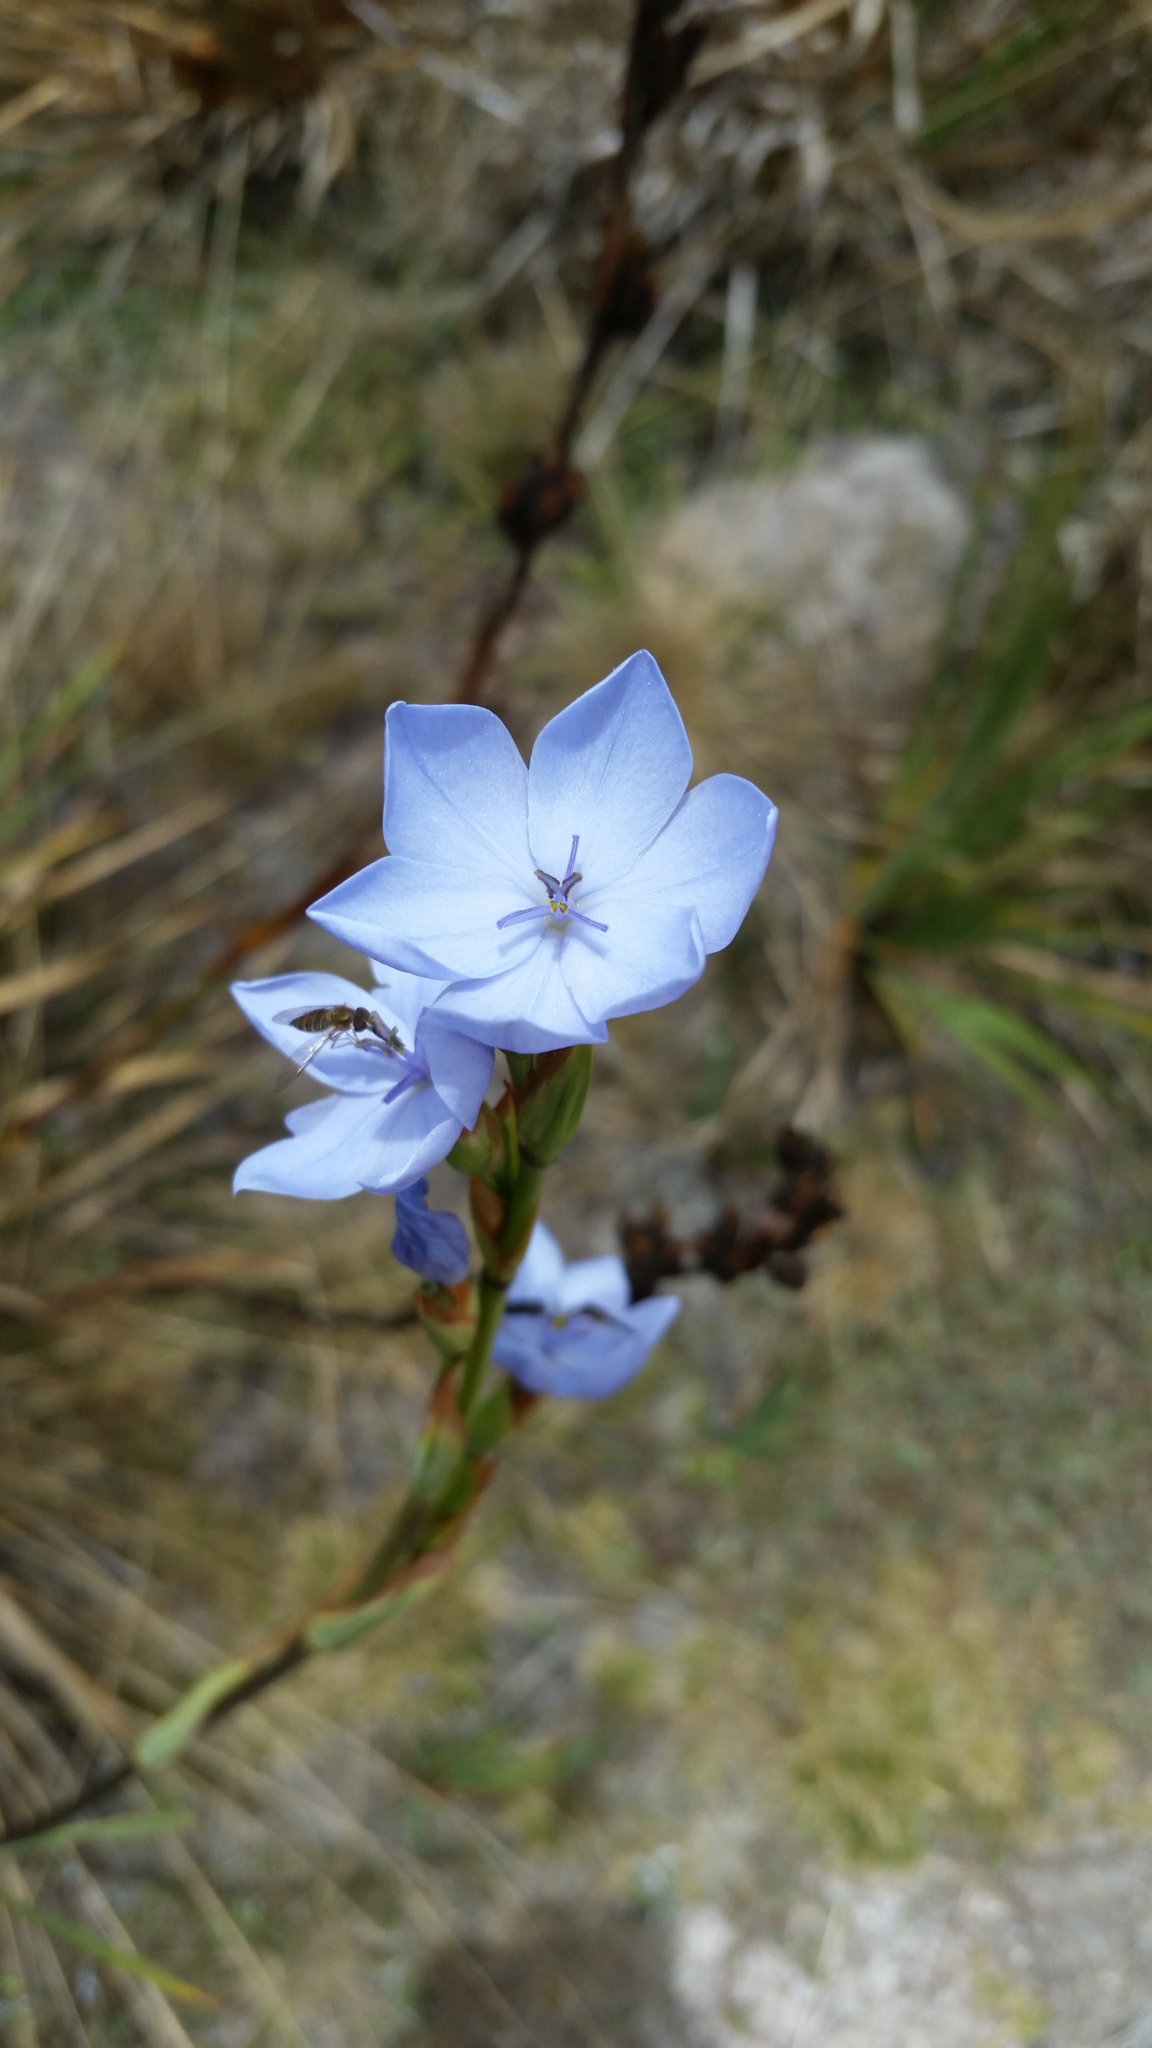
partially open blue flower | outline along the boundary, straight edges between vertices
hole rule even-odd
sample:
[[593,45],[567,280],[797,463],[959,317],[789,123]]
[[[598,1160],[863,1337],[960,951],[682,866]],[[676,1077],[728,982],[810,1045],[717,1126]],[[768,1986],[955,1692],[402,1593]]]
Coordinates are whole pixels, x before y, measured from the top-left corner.
[[[233,985],[233,997],[259,1032],[291,1060],[307,1063],[307,1073],[333,1092],[290,1113],[285,1120],[291,1135],[251,1155],[237,1168],[232,1187],[323,1200],[338,1199],[362,1190],[388,1194],[407,1187],[448,1154],[463,1128],[474,1124],[492,1073],[492,1053],[430,1010],[444,983],[380,968],[381,984],[371,992],[330,973],[306,972]],[[370,1011],[381,1030],[327,1029],[315,1020],[327,1011]],[[292,1023],[294,1018],[309,1018],[308,1027]]]
[[678,1314],[681,1302],[674,1296],[653,1297],[631,1305],[627,1273],[620,1258],[607,1256],[565,1264],[559,1245],[543,1223],[536,1223],[525,1257],[508,1292],[505,1315],[493,1345],[493,1359],[531,1392],[581,1399],[599,1399],[617,1391],[636,1375]]
[[427,1206],[428,1181],[422,1177],[396,1196],[396,1228],[391,1247],[393,1257],[424,1279],[446,1287],[458,1284],[468,1276],[471,1255],[468,1234],[462,1221],[450,1212],[430,1211]]
[[775,829],[776,809],[750,782],[718,774],[686,793],[693,760],[683,723],[654,659],[641,651],[551,720],[538,737],[527,769],[509,733],[492,712],[472,706],[392,704],[386,718],[384,836],[391,853],[329,893],[308,913],[338,937],[402,970],[451,982],[437,1009],[484,1043],[525,1053],[605,1040],[607,1019],[655,1008],[679,996],[700,977],[706,955],[727,945],[742,922],[767,866]]

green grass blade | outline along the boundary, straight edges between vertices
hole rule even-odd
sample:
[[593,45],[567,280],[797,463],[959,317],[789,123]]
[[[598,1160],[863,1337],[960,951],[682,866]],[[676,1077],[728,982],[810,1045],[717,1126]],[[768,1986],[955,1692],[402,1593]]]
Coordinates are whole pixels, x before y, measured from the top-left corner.
[[0,792],[8,787],[28,760],[82,708],[108,678],[111,660],[106,652],[101,652],[82,663],[41,713],[30,721],[21,734],[0,748]]
[[1042,1115],[1051,1112],[1052,1103],[1045,1081],[1064,1079],[1092,1080],[1079,1061],[1047,1033],[1004,1006],[979,997],[943,988],[896,969],[878,968],[871,977],[875,991],[902,1037],[915,1048],[925,1024],[934,1023]]
[[147,1812],[78,1819],[11,1843],[0,1838],[0,1855],[25,1856],[35,1854],[54,1853],[88,1842],[104,1843],[131,1840],[152,1839],[188,1829],[195,1823],[195,1815],[189,1811],[151,1811]]
[[105,1964],[151,1984],[168,1997],[204,2008],[218,2009],[219,2001],[210,1994],[188,1983],[134,1951],[121,1948],[78,1924],[41,1908],[19,1894],[0,1888],[0,1905],[30,1920],[54,1938]]

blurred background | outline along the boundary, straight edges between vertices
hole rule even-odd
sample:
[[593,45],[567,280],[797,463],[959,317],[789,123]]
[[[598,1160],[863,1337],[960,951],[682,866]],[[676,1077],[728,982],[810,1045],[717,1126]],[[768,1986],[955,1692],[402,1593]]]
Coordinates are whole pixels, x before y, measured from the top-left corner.
[[[0,2037],[15,2048],[528,2048],[1085,2048],[1152,2044],[1152,1417],[1148,1396],[1152,943],[1152,18],[1142,0],[693,0],[638,10],[654,56],[620,119],[634,10],[622,0],[0,0],[0,1815],[13,1828],[65,1794],[193,1679],[315,1598],[400,1494],[432,1373],[379,1200],[320,1206],[229,1195],[230,1172],[296,1101],[228,998],[229,978],[352,963],[301,912],[335,877],[378,854],[383,709],[473,689],[521,739],[639,645],[653,649],[685,714],[698,770],[750,774],[781,806],[777,854],[744,931],[679,1005],[612,1027],[581,1136],[554,1177],[545,1214],[570,1254],[697,1244],[673,1337],[634,1386],[603,1408],[545,1407],[517,1438],[447,1587],[414,1615],[269,1693],[148,1793],[195,1815],[187,1832],[0,1862]],[[836,1220],[803,1254],[754,1251],[786,1124],[833,1150]],[[524,464],[550,449],[575,391],[559,522],[525,526]],[[200,2007],[108,1961],[101,1942],[186,1978],[218,2002]],[[512,566],[532,568],[482,671],[468,664]],[[604,267],[625,195],[628,263]]]

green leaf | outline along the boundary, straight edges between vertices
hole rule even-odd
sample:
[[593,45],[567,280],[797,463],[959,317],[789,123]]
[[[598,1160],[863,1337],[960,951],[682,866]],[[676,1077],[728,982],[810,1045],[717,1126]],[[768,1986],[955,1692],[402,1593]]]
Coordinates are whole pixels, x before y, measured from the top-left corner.
[[308,1648],[320,1652],[342,1650],[361,1640],[385,1621],[395,1618],[422,1599],[436,1583],[435,1575],[429,1574],[410,1580],[404,1585],[353,1607],[322,1612],[315,1616],[304,1631],[304,1640]]
[[0,1888],[0,1905],[32,1921],[50,1935],[103,1963],[152,1984],[169,1997],[205,2008],[219,2009],[220,2001],[207,1992],[193,1986],[134,1951],[121,1948],[62,1916],[46,1911],[18,1894]]
[[1041,1114],[1051,1112],[1051,1098],[1040,1077],[1091,1079],[1086,1069],[1055,1039],[1007,1007],[923,981],[910,974],[887,968],[873,971],[874,989],[903,1037],[915,1044],[920,1023],[933,1021]]
[[142,1770],[161,1769],[171,1763],[195,1736],[218,1703],[249,1676],[250,1666],[246,1660],[233,1660],[208,1674],[184,1694],[172,1709],[149,1727],[138,1740],[133,1751],[133,1760]]
[[194,1825],[196,1816],[188,1810],[166,1812],[154,1811],[75,1820],[12,1843],[0,1838],[0,1856],[53,1853],[86,1842],[113,1842],[154,1838],[185,1830]]
[[1032,799],[1032,763],[1012,760],[1009,747],[1049,678],[1054,638],[1071,610],[1070,584],[1059,553],[1058,533],[1084,483],[1077,468],[1047,480],[1034,501],[1023,541],[1009,570],[982,650],[962,663],[947,649],[886,802],[883,823],[888,850],[861,869],[859,916],[874,917],[917,877],[930,875],[965,846],[985,851],[1017,831]]

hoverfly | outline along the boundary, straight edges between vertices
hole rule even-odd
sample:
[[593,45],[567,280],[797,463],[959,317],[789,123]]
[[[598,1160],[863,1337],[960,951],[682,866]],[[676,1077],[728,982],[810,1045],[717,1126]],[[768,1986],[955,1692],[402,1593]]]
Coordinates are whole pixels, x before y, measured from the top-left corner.
[[283,1089],[301,1075],[321,1050],[347,1037],[359,1044],[363,1035],[376,1042],[389,1057],[405,1053],[403,1041],[395,1027],[386,1025],[376,1012],[362,1006],[334,1005],[295,1015],[288,1011],[277,1014],[273,1022],[290,1024],[294,1029],[318,1034],[302,1060],[277,1085]]

